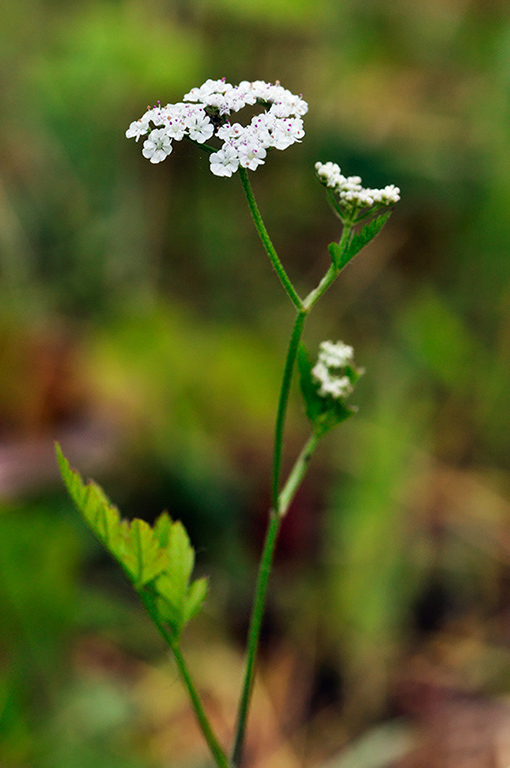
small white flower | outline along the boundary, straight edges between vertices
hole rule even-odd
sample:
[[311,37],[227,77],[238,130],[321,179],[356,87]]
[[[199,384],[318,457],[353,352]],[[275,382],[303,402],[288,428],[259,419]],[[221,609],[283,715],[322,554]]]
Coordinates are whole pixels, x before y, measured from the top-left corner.
[[311,371],[312,377],[319,386],[318,393],[321,397],[330,397],[334,399],[345,399],[353,390],[353,382],[363,371],[354,365],[354,349],[340,341],[335,343],[329,340],[321,342],[317,362]]
[[353,387],[348,377],[347,376],[339,377],[335,377],[328,373],[328,376],[321,379],[318,377],[314,368],[312,373],[320,384],[320,387],[318,391],[321,397],[326,397],[330,396],[334,399],[343,399],[353,392]]
[[232,139],[236,139],[242,137],[246,129],[246,128],[238,123],[230,124],[228,121],[226,124],[220,127],[217,131],[216,135],[221,139],[226,141]]
[[215,128],[207,116],[193,115],[185,121],[191,139],[199,143],[203,143],[212,137]]
[[183,101],[198,101],[202,102],[213,94],[218,93],[222,94],[232,89],[232,86],[223,79],[221,80],[215,80],[209,79],[199,87],[195,87],[183,97]]
[[[199,87],[191,89],[179,103],[162,106],[159,102],[153,108],[149,107],[140,120],[131,123],[126,134],[128,138],[138,139],[149,132],[151,123],[155,128],[144,143],[143,154],[156,164],[171,153],[171,141],[181,140],[186,136],[197,143],[202,144],[212,138],[224,143],[211,155],[210,170],[216,175],[231,176],[240,166],[253,170],[263,163],[269,149],[285,149],[292,144],[301,140],[304,135],[302,116],[308,111],[308,104],[299,96],[293,94],[279,84],[262,81],[243,81],[235,86],[223,80],[207,80]],[[255,103],[262,105],[261,113],[255,116],[247,126],[238,122],[232,123],[228,118],[230,114]],[[386,197],[390,199],[393,191],[388,190]]]
[[238,154],[233,146],[225,144],[221,150],[210,155],[210,168],[213,174],[220,176],[231,177],[234,172],[237,171],[239,164],[239,159]]
[[265,148],[259,143],[255,141],[240,144],[239,151],[239,164],[243,167],[247,168],[254,171],[259,165],[263,164],[267,153]]
[[392,205],[400,200],[400,189],[394,185],[388,185],[382,189],[363,188],[361,178],[357,176],[345,177],[336,163],[328,162],[324,164],[317,161],[315,167],[319,180],[327,187],[333,191],[346,214],[350,214],[361,209],[376,210],[382,207]]
[[170,138],[177,141],[183,139],[187,131],[187,128],[184,119],[175,117],[168,117],[165,126],[165,131]]
[[147,134],[148,130],[148,121],[142,120],[144,119],[140,119],[132,122],[129,127],[125,134],[127,138],[135,138],[136,141],[138,141],[140,137]]
[[320,347],[319,359],[327,366],[333,368],[339,368],[351,363],[353,362],[354,351],[352,346],[347,345],[340,341],[334,343],[328,340],[321,342]]
[[164,129],[154,129],[150,134],[148,138],[144,143],[142,153],[146,158],[150,159],[150,162],[154,164],[161,162],[172,152],[172,144],[170,138]]

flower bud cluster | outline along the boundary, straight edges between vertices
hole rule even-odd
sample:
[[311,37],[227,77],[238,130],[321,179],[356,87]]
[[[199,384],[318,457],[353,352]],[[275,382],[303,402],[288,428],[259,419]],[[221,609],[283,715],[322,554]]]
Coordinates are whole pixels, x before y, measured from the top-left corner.
[[321,397],[330,397],[334,399],[345,399],[353,390],[353,382],[364,372],[354,365],[354,351],[352,347],[341,342],[324,341],[320,344],[317,364],[311,370],[312,377],[319,386],[318,393]]
[[[302,116],[308,111],[308,104],[299,96],[293,94],[278,83],[273,84],[262,81],[244,82],[234,86],[222,80],[209,80],[185,94],[182,102],[163,106],[159,103],[145,112],[140,119],[131,123],[125,137],[138,139],[146,135],[141,153],[153,163],[160,163],[173,151],[172,141],[177,141],[187,137],[201,145],[215,137],[221,142],[217,150],[210,155],[210,169],[214,175],[230,177],[240,166],[253,170],[264,163],[268,150],[273,148],[282,150],[301,140],[304,135]],[[266,109],[253,117],[248,125],[230,121],[229,116],[245,107],[260,104]]]
[[400,189],[394,185],[388,185],[382,189],[363,188],[360,176],[347,177],[342,174],[339,166],[332,162],[323,163],[317,162],[315,168],[320,182],[333,192],[342,210],[348,215],[362,209],[375,209],[393,205],[400,200]]

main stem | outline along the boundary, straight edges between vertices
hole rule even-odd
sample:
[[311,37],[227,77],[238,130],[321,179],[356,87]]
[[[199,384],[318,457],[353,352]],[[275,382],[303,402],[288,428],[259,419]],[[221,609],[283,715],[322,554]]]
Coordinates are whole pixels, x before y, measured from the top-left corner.
[[188,692],[200,728],[218,768],[230,768],[230,763],[225,753],[219,743],[203,707],[200,697],[184,658],[178,642],[160,621],[151,596],[143,589],[139,589],[138,593],[147,611],[165,642],[170,648],[173,654],[182,680]]
[[247,655],[244,681],[239,706],[234,749],[232,758],[233,766],[241,766],[245,734],[254,681],[256,659],[258,651],[262,623],[266,602],[268,585],[276,543],[282,519],[279,498],[279,491],[284,428],[292,375],[307,313],[300,311],[296,317],[288,349],[281,387],[276,421],[273,462],[272,497],[272,506],[257,577],[254,602],[250,622],[247,645]]
[[266,536],[259,566],[255,592],[255,598],[251,615],[247,646],[247,654],[244,681],[239,706],[234,745],[232,756],[232,764],[237,767],[241,766],[247,720],[253,689],[256,659],[258,651],[261,627],[265,608],[268,584],[278,535],[282,518],[273,510],[271,510]]
[[271,504],[274,511],[279,514],[278,497],[279,493],[284,431],[290,389],[294,367],[299,348],[307,313],[300,311],[296,317],[290,338],[280,391],[275,428],[271,495]]

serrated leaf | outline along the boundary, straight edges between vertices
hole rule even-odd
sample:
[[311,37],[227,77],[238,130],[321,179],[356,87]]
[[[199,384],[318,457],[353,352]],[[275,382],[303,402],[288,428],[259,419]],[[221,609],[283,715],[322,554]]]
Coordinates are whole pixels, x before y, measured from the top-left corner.
[[137,588],[145,585],[165,569],[167,562],[167,550],[160,547],[158,539],[149,524],[137,518],[130,523],[121,519],[119,511],[110,501],[101,488],[92,481],[85,483],[79,473],[71,467],[57,444],[57,456],[65,484],[77,508],[96,536],[119,562]]
[[198,614],[207,596],[208,588],[208,582],[206,578],[201,578],[193,581],[189,588],[185,604],[185,622],[187,623]]
[[65,484],[77,508],[96,536],[119,562],[137,590],[153,596],[161,619],[177,636],[192,617],[197,614],[205,599],[207,591],[207,580],[199,579],[190,584],[190,580],[194,566],[195,554],[183,525],[179,522],[173,522],[167,512],[159,516],[152,528],[147,522],[136,518],[131,522],[121,519],[118,509],[112,504],[99,486],[92,481],[85,483],[79,473],[72,468],[57,443],[56,448],[58,461]]
[[132,579],[138,588],[147,584],[166,569],[168,558],[167,550],[161,548],[155,532],[148,523],[140,519],[135,518],[129,526],[128,533],[129,544],[122,558],[123,565],[127,568]]
[[106,547],[118,558],[125,546],[126,525],[121,521],[118,509],[112,504],[98,485],[92,481],[85,483],[79,473],[72,469],[57,443],[57,456],[63,479],[70,495],[78,510],[83,516],[95,534]]
[[183,594],[186,589],[194,567],[195,553],[190,543],[189,538],[181,522],[177,521],[173,523],[170,533],[167,546],[168,558],[168,565],[166,570],[166,574],[180,590]]
[[178,589],[176,584],[164,574],[155,582],[155,591],[158,597],[157,603],[159,615],[164,623],[168,625],[176,636],[180,634],[188,622],[198,614],[206,598],[208,589],[208,583],[206,578],[201,578],[194,581],[182,591]]
[[345,249],[335,242],[329,245],[328,249],[334,264],[339,270],[344,268],[365,246],[375,238],[391,215],[391,211],[388,211],[375,218],[363,227],[360,232],[354,233],[348,245]]
[[166,548],[168,544],[168,541],[173,522],[169,514],[165,511],[157,518],[154,524],[154,532],[158,540],[161,547]]
[[155,582],[155,589],[159,597],[158,608],[162,620],[169,625],[174,633],[178,635],[184,627],[198,612],[206,596],[207,588],[206,580],[200,579],[189,585],[189,581],[194,567],[195,554],[185,530],[181,523],[178,521],[172,524],[167,544],[168,560],[167,568]]

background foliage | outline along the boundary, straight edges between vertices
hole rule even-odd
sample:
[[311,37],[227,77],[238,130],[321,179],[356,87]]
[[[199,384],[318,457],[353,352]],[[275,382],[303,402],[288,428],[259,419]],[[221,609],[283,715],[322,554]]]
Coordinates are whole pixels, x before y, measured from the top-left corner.
[[[430,691],[440,700],[446,689],[488,697],[505,693],[508,683],[509,594],[508,547],[510,396],[508,381],[510,358],[510,147],[509,118],[510,24],[503,2],[330,0],[176,0],[73,2],[19,0],[0,9],[0,48],[2,101],[0,203],[0,656],[0,755],[4,768],[200,766],[205,755],[171,665],[127,585],[78,520],[59,483],[51,442],[58,438],[73,463],[99,480],[124,513],[152,521],[164,508],[184,523],[198,552],[198,569],[212,576],[207,614],[188,638],[191,660],[224,738],[233,719],[250,591],[266,513],[274,407],[291,311],[253,231],[238,182],[212,177],[204,154],[180,144],[164,164],[152,167],[123,132],[155,100],[172,101],[207,78],[278,80],[310,101],[304,143],[274,156],[252,176],[257,198],[282,259],[305,292],[328,266],[327,246],[338,230],[313,175],[313,162],[332,160],[373,187],[396,182],[404,196],[389,224],[367,253],[352,263],[310,320],[307,343],[313,350],[324,337],[350,342],[367,372],[358,389],[359,415],[330,437],[282,532],[253,722],[252,764],[284,767],[322,764],[364,731],[397,715],[419,716]],[[289,431],[289,463],[307,433],[297,390]],[[376,748],[390,760],[390,746]]]

